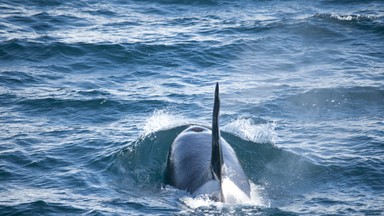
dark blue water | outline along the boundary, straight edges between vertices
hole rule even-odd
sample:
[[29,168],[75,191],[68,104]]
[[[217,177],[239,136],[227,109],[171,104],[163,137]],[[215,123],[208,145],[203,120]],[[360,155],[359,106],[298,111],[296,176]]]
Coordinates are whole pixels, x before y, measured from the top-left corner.
[[[168,0],[148,1],[121,1],[1,0],[0,5],[0,215],[167,215],[171,214],[192,215],[214,214],[233,215],[384,215],[384,3],[380,1],[334,1],[330,0],[310,1],[291,0],[285,1]],[[252,202],[237,205],[221,204],[201,198],[192,198],[185,192],[163,185],[164,169],[169,146],[178,133],[190,124],[210,125],[214,86],[217,81],[221,84],[221,133],[234,148],[252,184]]]

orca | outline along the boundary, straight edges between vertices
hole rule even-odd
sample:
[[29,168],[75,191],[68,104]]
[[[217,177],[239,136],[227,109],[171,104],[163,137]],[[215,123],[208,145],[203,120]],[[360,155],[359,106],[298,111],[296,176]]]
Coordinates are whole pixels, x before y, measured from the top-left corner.
[[169,150],[165,174],[165,184],[175,187],[175,188],[187,191],[195,197],[202,195],[207,195],[211,200],[230,203],[235,202],[241,202],[245,199],[250,199],[250,183],[233,149],[227,141],[221,137],[220,133],[219,124],[220,101],[219,94],[219,84],[216,82],[212,120],[212,128],[196,125],[190,126],[179,134],[173,142]]

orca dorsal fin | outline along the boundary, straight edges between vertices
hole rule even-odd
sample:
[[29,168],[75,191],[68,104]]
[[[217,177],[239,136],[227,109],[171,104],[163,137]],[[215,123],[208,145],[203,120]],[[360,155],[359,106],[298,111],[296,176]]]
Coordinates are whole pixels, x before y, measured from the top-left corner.
[[222,199],[224,199],[222,191],[222,173],[223,161],[223,157],[220,140],[221,134],[220,136],[219,121],[220,104],[219,91],[219,85],[220,84],[216,83],[213,112],[212,119],[212,145],[211,166],[214,178],[218,181],[219,181],[220,185],[221,201],[225,201]]

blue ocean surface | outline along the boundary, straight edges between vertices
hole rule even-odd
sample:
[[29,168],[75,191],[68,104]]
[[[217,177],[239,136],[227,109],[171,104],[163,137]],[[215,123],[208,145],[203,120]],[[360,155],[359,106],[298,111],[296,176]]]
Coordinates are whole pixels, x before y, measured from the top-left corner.
[[[320,0],[314,1],[292,0],[242,0],[238,1],[220,0],[83,0],[0,0],[0,215],[384,215],[384,2],[377,0]],[[240,204],[223,204],[200,197],[195,198],[186,192],[163,184],[168,148],[177,135],[190,124],[211,125],[214,87],[216,82],[220,82],[221,96],[221,111],[220,124],[223,137],[233,146],[251,183],[252,192],[251,202]]]

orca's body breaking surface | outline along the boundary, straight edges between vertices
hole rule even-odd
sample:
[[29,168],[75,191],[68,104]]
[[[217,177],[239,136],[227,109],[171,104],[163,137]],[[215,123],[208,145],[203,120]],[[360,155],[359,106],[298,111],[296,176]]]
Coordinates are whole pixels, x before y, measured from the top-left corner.
[[[249,198],[250,196],[250,186],[249,181],[245,174],[233,149],[220,135],[219,125],[218,121],[220,104],[219,95],[219,87],[216,83],[214,108],[213,113],[212,130],[206,127],[198,126],[192,126],[186,129],[178,135],[172,144],[168,156],[165,178],[165,183],[182,190],[186,190],[195,196],[206,194],[211,198],[218,201],[226,202],[230,200],[231,192],[238,191]],[[238,196],[238,194],[232,194],[232,196]],[[226,182],[232,182],[228,184]]]

